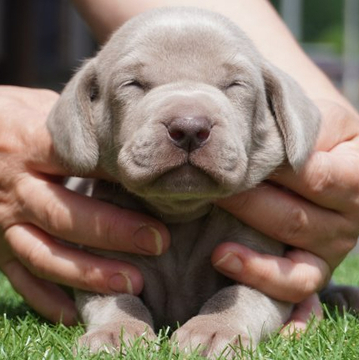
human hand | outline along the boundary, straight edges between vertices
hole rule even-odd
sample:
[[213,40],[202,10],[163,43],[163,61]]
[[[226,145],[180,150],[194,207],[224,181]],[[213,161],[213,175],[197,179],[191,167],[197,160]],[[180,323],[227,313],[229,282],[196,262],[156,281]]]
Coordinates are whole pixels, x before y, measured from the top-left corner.
[[[248,224],[271,237],[291,246],[283,258],[259,254],[241,245],[230,243],[221,244],[213,253],[212,261],[217,270],[239,282],[249,285],[277,299],[297,303],[297,315],[292,319],[299,328],[303,328],[303,322],[310,314],[308,303],[312,304],[318,316],[318,299],[311,295],[322,289],[328,282],[333,271],[355,245],[359,231],[359,184],[357,172],[359,164],[359,119],[357,114],[333,102],[325,101],[317,101],[317,105],[321,111],[323,122],[315,152],[297,175],[288,166],[280,170],[271,178],[271,183],[265,183],[254,189],[219,202],[218,204]],[[286,191],[283,186],[291,191]]]
[[71,192],[62,186],[64,176],[69,175],[56,161],[53,153],[51,139],[45,125],[47,116],[58,95],[51,91],[2,86],[0,90],[0,219],[0,269],[6,275],[13,286],[35,310],[53,322],[61,321],[66,324],[74,324],[77,313],[73,302],[57,284],[61,284],[102,293],[121,292],[139,293],[142,288],[142,277],[138,270],[129,264],[98,257],[74,247],[67,246],[54,239],[59,238],[77,244],[149,255],[159,254],[167,248],[169,241],[168,231],[161,223],[144,215],[121,209],[115,206]]

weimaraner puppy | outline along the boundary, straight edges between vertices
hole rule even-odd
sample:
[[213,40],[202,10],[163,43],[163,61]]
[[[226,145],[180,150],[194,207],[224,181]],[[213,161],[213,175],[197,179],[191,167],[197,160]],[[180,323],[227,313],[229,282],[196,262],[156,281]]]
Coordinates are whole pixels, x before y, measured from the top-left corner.
[[213,249],[222,242],[237,242],[263,253],[282,255],[285,246],[249,227],[213,204],[216,200],[253,188],[286,162],[297,171],[309,156],[315,142],[320,122],[319,113],[293,79],[267,62],[240,29],[226,18],[214,13],[192,8],[163,8],[144,13],[130,20],[115,33],[94,59],[88,60],[67,85],[49,117],[48,123],[57,155],[72,172],[81,175],[99,167],[116,179],[115,183],[99,181],[94,184],[93,196],[126,208],[151,214],[165,223],[171,234],[171,246],[167,253],[156,258],[115,252],[95,251],[106,256],[132,263],[142,271],[145,286],[139,297],[127,294],[102,295],[78,291],[76,296],[78,307],[88,332],[80,340],[94,352],[107,347],[119,348],[121,333],[126,342],[144,333],[149,338],[153,337],[156,330],[164,326],[174,326],[173,337],[182,349],[194,349],[201,345],[203,355],[210,357],[220,354],[229,343],[255,347],[258,342],[279,329],[291,314],[292,304],[277,301],[254,289],[233,282],[215,271],[209,261]]

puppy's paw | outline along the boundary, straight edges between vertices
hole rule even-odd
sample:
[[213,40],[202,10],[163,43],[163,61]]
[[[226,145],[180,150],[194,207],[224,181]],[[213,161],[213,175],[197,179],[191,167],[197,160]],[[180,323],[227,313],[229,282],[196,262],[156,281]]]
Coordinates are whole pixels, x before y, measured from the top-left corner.
[[321,292],[320,297],[321,301],[328,305],[329,308],[333,308],[337,307],[340,312],[346,311],[359,315],[359,287],[350,286],[344,285],[337,285],[331,284]]
[[89,331],[79,338],[79,348],[87,348],[92,353],[97,353],[102,351],[111,353],[119,351],[126,352],[126,347],[132,345],[136,340],[140,338],[148,340],[152,340],[156,339],[156,336],[152,329],[145,323],[141,321],[129,321],[118,323],[106,324]]
[[248,348],[251,344],[250,338],[248,334],[233,326],[230,322],[222,321],[218,321],[218,318],[214,318],[206,315],[200,315],[191,319],[176,331],[172,336],[172,340],[178,343],[179,348],[186,352],[198,351],[203,356],[210,358],[216,358],[221,355],[225,355],[227,359],[234,358],[238,358],[238,353],[240,353],[242,348]]

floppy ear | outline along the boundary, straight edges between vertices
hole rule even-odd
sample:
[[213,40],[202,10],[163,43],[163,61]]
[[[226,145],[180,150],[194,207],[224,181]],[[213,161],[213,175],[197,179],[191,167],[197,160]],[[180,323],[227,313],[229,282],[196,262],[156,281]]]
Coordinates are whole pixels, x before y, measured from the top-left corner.
[[265,63],[262,68],[262,72],[264,80],[267,99],[269,106],[281,132],[288,161],[294,170],[298,170],[303,164],[309,155],[313,148],[318,134],[320,122],[320,115],[318,110],[314,104],[306,97],[303,91],[297,83],[291,77],[272,65]]
[[47,125],[53,139],[55,152],[65,166],[75,174],[79,175],[84,174],[92,170],[96,167],[99,156],[99,150],[94,127],[94,119],[92,101],[97,92],[96,74],[93,60],[84,64],[65,87],[59,99],[52,110],[47,121]]

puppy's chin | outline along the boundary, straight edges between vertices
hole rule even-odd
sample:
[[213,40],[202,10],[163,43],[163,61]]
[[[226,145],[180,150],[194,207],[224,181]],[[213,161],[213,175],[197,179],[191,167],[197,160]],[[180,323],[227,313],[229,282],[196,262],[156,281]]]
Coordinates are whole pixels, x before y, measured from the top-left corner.
[[217,195],[221,190],[218,183],[213,178],[197,167],[185,163],[184,165],[174,168],[161,175],[152,183],[151,187],[154,192],[157,192],[157,188],[159,194],[164,194],[169,198],[184,200],[206,199]]
[[201,217],[209,213],[212,209],[213,205],[207,201],[201,200],[173,200],[169,201],[163,198],[153,198],[150,203],[147,203],[147,207],[154,216],[156,216],[163,221],[167,223],[180,223],[192,221]]
[[188,221],[188,218],[194,218],[202,216],[209,211],[212,207],[211,203],[215,200],[229,195],[213,178],[200,169],[192,165],[186,164],[171,170],[163,174],[156,179],[147,190],[145,196],[141,195],[151,207],[162,216],[180,216],[184,221]]

